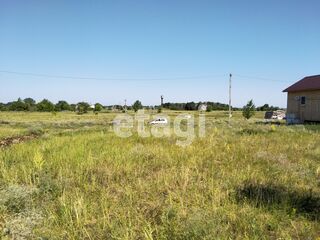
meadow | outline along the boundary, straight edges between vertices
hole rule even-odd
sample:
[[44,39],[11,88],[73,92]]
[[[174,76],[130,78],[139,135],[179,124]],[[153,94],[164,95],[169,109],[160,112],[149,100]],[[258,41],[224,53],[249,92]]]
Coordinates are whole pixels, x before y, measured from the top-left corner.
[[[34,136],[19,142],[12,141],[7,145],[0,146],[0,233],[1,239],[184,239],[320,239],[320,125],[302,125],[288,126],[281,122],[277,124],[267,124],[263,122],[263,112],[248,121],[243,119],[240,112],[236,112],[230,123],[226,112],[206,112],[206,134],[204,138],[197,137],[188,147],[176,146],[177,136],[158,138],[154,137],[142,138],[133,130],[133,136],[126,138],[117,137],[112,130],[112,121],[117,113],[90,113],[79,115],[71,112],[55,113],[0,112],[0,142],[24,136]],[[163,112],[173,117],[181,112]]]

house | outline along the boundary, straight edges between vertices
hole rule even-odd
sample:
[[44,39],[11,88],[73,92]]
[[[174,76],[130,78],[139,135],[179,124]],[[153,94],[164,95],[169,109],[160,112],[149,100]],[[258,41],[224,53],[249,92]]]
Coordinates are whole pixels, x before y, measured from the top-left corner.
[[201,103],[200,105],[199,103],[198,110],[199,111],[206,111],[207,109],[207,104]]
[[288,92],[287,105],[287,123],[303,123],[307,121],[316,122],[320,122],[320,75],[316,75],[314,76],[310,76],[306,77],[289,87],[282,92]]

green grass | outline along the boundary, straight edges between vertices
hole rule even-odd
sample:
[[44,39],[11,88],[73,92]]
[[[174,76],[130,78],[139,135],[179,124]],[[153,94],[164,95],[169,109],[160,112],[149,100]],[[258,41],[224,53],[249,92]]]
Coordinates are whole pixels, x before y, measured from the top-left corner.
[[[241,113],[235,113],[232,122],[228,125],[226,112],[207,112],[206,138],[198,138],[189,146],[183,148],[176,145],[177,137],[173,136],[166,138],[140,138],[135,132],[131,138],[119,138],[112,131],[110,123],[116,114],[110,113],[77,115],[73,113],[59,113],[55,115],[47,113],[0,113],[0,120],[9,122],[0,125],[0,138],[11,135],[23,134],[34,128],[41,128],[44,133],[40,138],[0,149],[0,225],[4,239],[24,239],[41,237],[51,239],[315,239],[320,236],[320,166],[319,127],[275,125],[268,125],[255,123],[262,120],[262,112],[250,121],[242,120]],[[166,112],[172,117],[181,112]]]

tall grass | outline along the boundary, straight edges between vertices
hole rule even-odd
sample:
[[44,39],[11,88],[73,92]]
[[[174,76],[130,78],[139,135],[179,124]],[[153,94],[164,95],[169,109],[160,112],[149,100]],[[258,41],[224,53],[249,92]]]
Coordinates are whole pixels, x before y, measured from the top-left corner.
[[[0,198],[0,225],[4,237],[22,239],[41,237],[51,239],[314,239],[320,236],[319,212],[320,204],[320,171],[319,144],[320,136],[314,128],[308,129],[302,126],[279,126],[256,124],[256,119],[249,122],[236,118],[228,125],[225,113],[208,113],[207,120],[207,133],[205,138],[198,138],[189,146],[183,148],[175,145],[176,137],[158,138],[139,138],[135,132],[131,138],[119,138],[110,130],[110,126],[101,124],[112,119],[113,114],[84,115],[79,118],[68,113],[60,113],[56,116],[49,116],[45,114],[6,114],[8,121],[20,122],[29,127],[33,124],[43,124],[47,134],[37,139],[8,147],[0,150],[0,187],[4,197]],[[55,126],[57,122],[65,122],[67,118],[71,125],[67,128]],[[84,121],[91,122],[86,129]]]

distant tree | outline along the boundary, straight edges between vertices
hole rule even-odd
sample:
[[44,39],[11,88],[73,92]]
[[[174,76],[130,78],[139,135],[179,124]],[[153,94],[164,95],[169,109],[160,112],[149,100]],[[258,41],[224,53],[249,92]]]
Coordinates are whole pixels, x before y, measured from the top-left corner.
[[119,110],[123,110],[123,106],[121,105],[114,105],[115,108]]
[[69,104],[65,101],[64,100],[60,100],[55,106],[55,111],[67,111],[71,110],[71,108]]
[[5,111],[6,109],[6,105],[4,103],[0,103],[0,111]]
[[[164,108],[172,110],[197,110],[201,103],[201,102],[196,103],[194,102],[191,102],[187,103],[165,103],[161,106]],[[212,110],[228,110],[228,105],[226,104],[215,102],[210,102],[206,101],[207,107]],[[236,111],[236,108],[235,109]]]
[[142,103],[138,100],[136,101],[135,102],[132,106],[133,110],[136,112],[140,109],[142,109],[143,108]]
[[270,108],[268,104],[263,104],[265,105],[256,108],[257,111],[268,111]]
[[27,109],[27,107],[23,100],[20,98],[16,101],[8,103],[9,110],[12,111],[26,111]]
[[96,103],[94,106],[94,110],[95,112],[99,112],[103,110],[103,105],[99,103]]
[[250,100],[243,108],[242,113],[244,117],[244,118],[249,119],[253,116],[254,116],[255,112],[256,108],[255,110],[255,104],[254,106],[253,100]]
[[24,101],[24,103],[31,105],[31,106],[36,104],[36,101],[34,99],[30,98],[26,98],[22,101]]
[[207,105],[207,109],[206,110],[207,112],[211,112],[212,110],[212,106],[211,105]]
[[196,110],[197,108],[197,107],[196,103],[192,102],[188,102],[187,104],[186,102],[185,109],[186,110]]
[[275,111],[280,109],[279,107],[271,106],[268,105],[270,104],[264,104],[263,106],[257,107],[257,109],[255,110],[260,111]]
[[162,113],[162,107],[160,106],[157,110],[158,113]]
[[88,112],[90,108],[90,104],[86,102],[79,102],[77,105],[76,109],[79,115],[80,114],[86,113]]
[[70,104],[70,111],[76,111],[77,105],[75,104]]
[[44,112],[51,112],[55,110],[55,105],[53,103],[46,99],[44,99],[36,105],[37,111]]
[[23,101],[25,105],[26,110],[29,111],[35,111],[36,109],[36,101],[34,99],[30,98],[25,98]]

